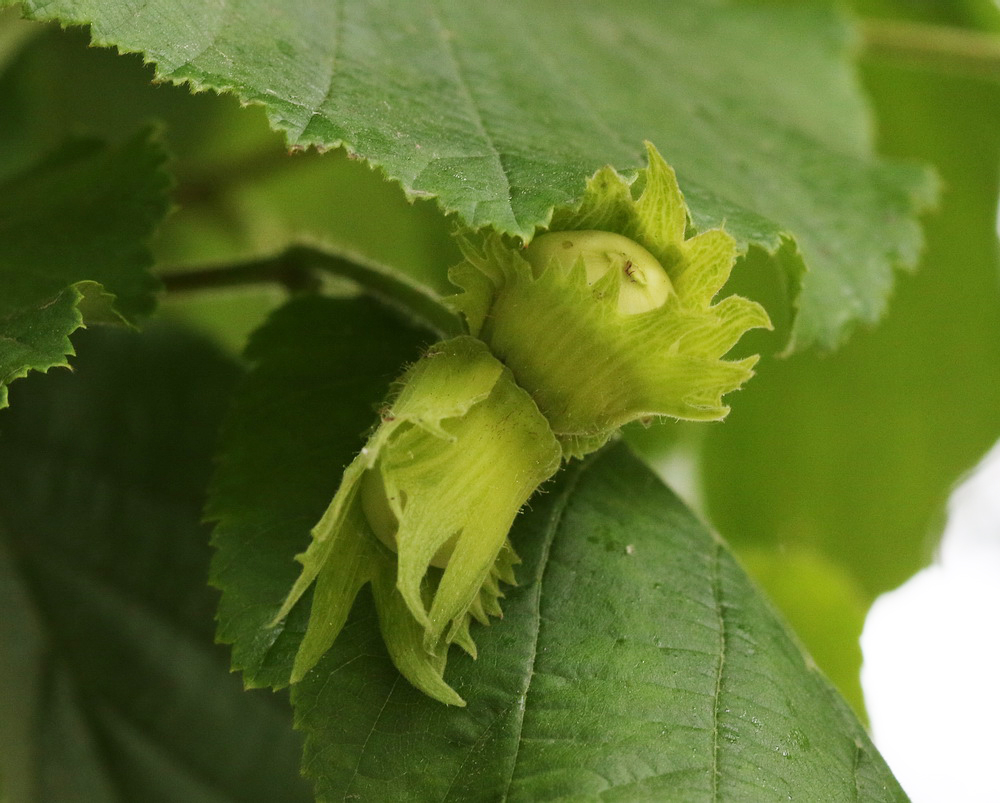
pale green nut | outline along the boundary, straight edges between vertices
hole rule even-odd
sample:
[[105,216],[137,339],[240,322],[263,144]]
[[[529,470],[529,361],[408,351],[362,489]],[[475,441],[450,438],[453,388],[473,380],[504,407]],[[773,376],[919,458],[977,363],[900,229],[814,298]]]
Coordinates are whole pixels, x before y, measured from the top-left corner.
[[629,315],[647,312],[663,305],[672,289],[669,276],[653,255],[639,244],[619,234],[593,230],[554,232],[541,235],[534,239],[524,253],[524,257],[531,264],[536,279],[554,260],[562,270],[570,270],[579,259],[584,265],[588,287],[611,274],[618,279],[617,307],[620,314]]
[[469,629],[472,619],[487,624],[490,616],[500,616],[501,583],[513,583],[517,558],[507,539],[514,518],[537,487],[556,472],[562,459],[560,446],[537,406],[481,341],[466,336],[437,344],[405,372],[377,430],[345,472],[335,497],[314,530],[311,545],[298,558],[304,568],[273,622],[282,620],[310,586],[315,585],[306,633],[294,661],[292,681],[299,681],[334,643],[363,584],[371,583],[383,638],[394,664],[414,686],[439,701],[462,706],[464,702],[443,679],[449,646],[455,643],[475,657],[476,648]]
[[[394,510],[405,506],[406,498],[389,497],[382,476],[383,467],[379,462],[374,467],[365,473],[361,480],[360,495],[362,510],[373,532],[383,545],[393,552],[398,552],[398,542],[399,520]],[[456,533],[438,549],[430,560],[430,566],[445,569],[454,552],[460,533]]]
[[721,398],[752,377],[756,356],[730,361],[722,358],[749,328],[771,328],[768,316],[758,303],[733,295],[712,303],[729,277],[739,251],[735,242],[723,229],[713,229],[688,237],[689,215],[672,170],[653,147],[647,144],[649,164],[632,183],[608,167],[591,178],[579,208],[555,211],[548,233],[538,235],[525,249],[497,234],[488,234],[479,247],[460,239],[465,258],[449,275],[463,291],[447,301],[464,316],[469,327],[512,372],[517,383],[531,394],[561,443],[566,458],[579,457],[603,445],[624,423],[664,416],[687,420],[719,420],[729,412]]

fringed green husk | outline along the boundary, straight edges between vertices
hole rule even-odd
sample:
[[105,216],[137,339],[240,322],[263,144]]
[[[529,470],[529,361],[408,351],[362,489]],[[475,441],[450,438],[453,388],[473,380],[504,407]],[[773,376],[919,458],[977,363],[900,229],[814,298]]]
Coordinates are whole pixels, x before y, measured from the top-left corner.
[[[757,356],[731,362],[721,359],[748,329],[771,326],[761,305],[736,295],[711,303],[727,280],[737,257],[737,245],[723,229],[713,229],[685,239],[689,216],[672,170],[650,144],[649,164],[637,181],[643,192],[634,200],[629,182],[607,167],[590,180],[583,202],[577,210],[564,210],[555,214],[550,231],[561,234],[568,257],[560,260],[558,248],[546,246],[544,263],[530,251],[515,247],[499,235],[488,235],[480,248],[462,239],[465,261],[452,270],[451,279],[465,291],[448,300],[465,317],[470,328],[512,372],[518,384],[532,395],[562,444],[566,457],[580,456],[600,446],[626,422],[663,415],[686,420],[721,420],[729,410],[721,398],[750,379]],[[633,292],[631,272],[650,253],[670,279],[660,301],[650,309],[620,303],[622,292]],[[608,232],[608,271],[595,280],[592,256],[601,232]],[[632,259],[621,238],[635,246]],[[586,238],[586,250],[577,244]]]

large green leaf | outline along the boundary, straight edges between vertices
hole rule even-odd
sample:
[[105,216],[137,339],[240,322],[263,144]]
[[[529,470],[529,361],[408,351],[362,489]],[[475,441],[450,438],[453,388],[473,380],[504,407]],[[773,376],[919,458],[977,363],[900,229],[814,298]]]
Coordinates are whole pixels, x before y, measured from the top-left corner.
[[[519,518],[512,537],[524,562],[518,569],[520,585],[507,591],[502,622],[478,630],[479,660],[453,654],[446,679],[469,703],[465,709],[442,706],[402,681],[384,651],[370,598],[365,594],[334,647],[292,692],[298,726],[308,734],[304,767],[324,799],[420,800],[787,800],[902,800],[906,799],[849,709],[801,651],[720,542],[621,445],[566,470]],[[411,358],[426,337],[365,300],[304,299],[287,304],[253,339],[248,356],[256,364],[239,392],[225,428],[223,454],[208,511],[218,522],[213,578],[223,590],[219,633],[234,644],[235,661],[252,684],[285,684],[305,626],[306,605],[295,608],[282,629],[267,627],[297,573],[292,557],[309,543],[309,531],[329,499],[399,361]]]
[[11,803],[81,801],[265,802],[310,799],[296,769],[302,744],[292,729],[287,700],[275,695],[244,692],[238,679],[229,673],[226,650],[212,644],[216,595],[204,584],[209,560],[208,533],[200,518],[215,434],[238,371],[201,342],[156,330],[145,335],[106,329],[80,333],[81,356],[74,361],[75,372],[33,377],[13,387],[14,406],[0,414],[0,756],[6,801]]
[[7,384],[33,369],[42,371],[67,364],[66,357],[73,352],[68,336],[87,321],[132,321],[151,310],[157,281],[144,270],[152,263],[145,243],[168,209],[166,173],[162,170],[164,150],[147,131],[116,147],[105,147],[90,141],[73,141],[29,170],[0,183],[0,408],[6,406]]
[[339,146],[381,167],[412,196],[437,196],[445,210],[459,213],[466,223],[528,236],[547,221],[552,207],[580,198],[586,178],[606,163],[625,170],[640,166],[643,139],[651,139],[675,168],[699,228],[724,222],[741,243],[779,251],[792,297],[802,281],[794,345],[835,345],[853,320],[877,320],[891,287],[893,263],[913,264],[920,241],[913,214],[931,194],[923,172],[882,163],[872,156],[867,116],[846,62],[850,38],[841,19],[824,7],[714,2],[606,4],[593,0],[568,6],[554,1],[478,4],[441,0],[407,3],[314,0],[280,8],[261,0],[149,2],[137,9],[129,0],[24,0],[28,16],[91,25],[94,42],[145,54],[163,79],[234,92],[245,101],[260,104],[293,146]]

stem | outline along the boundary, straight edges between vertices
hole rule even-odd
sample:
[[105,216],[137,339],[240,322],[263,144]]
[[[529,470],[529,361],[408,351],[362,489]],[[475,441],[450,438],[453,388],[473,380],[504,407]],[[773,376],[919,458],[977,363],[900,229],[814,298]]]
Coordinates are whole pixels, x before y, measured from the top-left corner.
[[233,266],[215,266],[181,270],[160,275],[167,292],[180,292],[268,283],[280,284],[291,293],[318,290],[320,282],[313,272],[299,261],[292,252],[288,251],[277,256]]
[[305,246],[292,246],[281,254],[232,266],[211,266],[163,273],[161,278],[167,292],[189,291],[267,283],[279,283],[291,293],[319,291],[322,287],[320,274],[327,273],[348,279],[422,324],[447,337],[463,334],[466,330],[461,320],[442,303],[437,295],[427,288],[390,269],[357,256],[333,254]]
[[896,20],[867,20],[860,23],[864,54],[874,58],[901,62],[911,66],[922,67],[978,78],[1000,80],[1000,36],[992,34],[952,27]]

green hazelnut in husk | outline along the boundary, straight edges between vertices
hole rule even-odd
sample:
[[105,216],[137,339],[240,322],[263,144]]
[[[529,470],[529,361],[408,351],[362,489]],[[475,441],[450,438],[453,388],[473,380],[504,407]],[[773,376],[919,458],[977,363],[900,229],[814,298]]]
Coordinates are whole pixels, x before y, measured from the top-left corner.
[[346,471],[333,501],[314,530],[310,546],[298,559],[304,568],[274,621],[283,619],[310,585],[315,585],[308,626],[294,663],[292,681],[298,681],[333,644],[362,585],[371,583],[384,641],[397,668],[413,685],[442,702],[461,705],[464,701],[442,680],[448,651],[453,642],[475,656],[476,649],[468,627],[473,619],[484,623],[500,613],[501,583],[513,583],[517,558],[506,538],[516,515],[537,487],[559,469],[561,448],[531,397],[515,384],[510,373],[479,340],[463,336],[434,346],[399,379],[392,403],[385,408],[380,425]]
[[719,420],[729,411],[721,398],[751,377],[756,356],[733,361],[721,359],[748,329],[771,326],[761,305],[736,295],[711,303],[729,276],[738,253],[735,241],[720,228],[687,237],[688,213],[672,170],[652,146],[648,146],[649,164],[636,182],[642,192],[634,199],[630,182],[608,167],[591,179],[579,208],[555,212],[549,229],[523,248],[496,234],[487,235],[479,248],[463,238],[460,242],[466,259],[452,270],[451,279],[464,291],[448,300],[465,318],[472,334],[482,339],[513,374],[517,384],[530,393],[560,441],[566,457],[581,456],[597,448],[628,421],[665,416],[688,420]]
[[[399,529],[399,520],[395,511],[396,507],[405,508],[406,502],[405,497],[399,499],[397,504],[397,498],[388,496],[382,474],[382,464],[378,461],[371,469],[365,472],[361,480],[359,493],[363,513],[372,531],[385,547],[394,552],[398,552],[397,536]],[[456,533],[441,546],[430,560],[430,565],[442,569],[446,568],[455,548],[459,533]]]
[[516,515],[537,487],[556,472],[561,460],[593,452],[627,422],[661,415],[690,420],[719,420],[728,410],[721,398],[750,378],[756,357],[728,362],[722,358],[749,328],[771,326],[760,305],[734,295],[713,304],[737,259],[736,243],[720,228],[688,237],[688,214],[672,171],[650,145],[648,166],[633,185],[608,168],[599,171],[589,183],[579,208],[555,211],[550,228],[524,247],[492,233],[478,247],[461,239],[465,259],[451,274],[464,292],[448,300],[465,318],[471,335],[437,344],[403,374],[375,432],[344,474],[340,487],[301,555],[302,571],[273,621],[278,624],[312,586],[309,622],[294,661],[292,682],[302,679],[336,640],[360,589],[370,582],[383,638],[396,668],[417,688],[445,704],[465,704],[442,677],[451,644],[477,654],[469,623],[500,615],[501,583],[513,583],[517,556],[506,537]]

